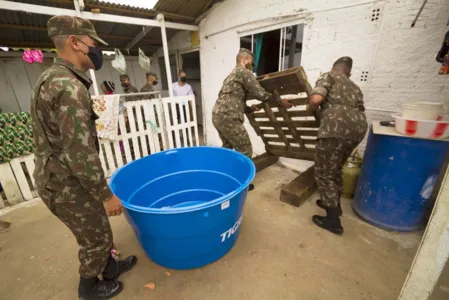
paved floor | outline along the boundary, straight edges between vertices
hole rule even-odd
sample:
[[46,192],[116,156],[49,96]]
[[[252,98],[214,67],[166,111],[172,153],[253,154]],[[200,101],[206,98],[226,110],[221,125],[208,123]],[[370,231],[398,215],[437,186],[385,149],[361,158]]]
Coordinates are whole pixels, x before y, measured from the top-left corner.
[[[330,234],[314,226],[310,219],[313,213],[321,213],[312,199],[299,208],[292,207],[279,201],[280,188],[296,176],[293,171],[275,165],[259,173],[255,181],[256,189],[248,195],[240,237],[232,251],[219,261],[201,269],[182,271],[167,270],[153,263],[145,257],[131,229],[123,217],[113,218],[112,223],[117,246],[125,255],[137,254],[141,260],[133,271],[123,276],[125,291],[115,299],[203,300],[273,300],[278,299],[331,300],[393,300],[397,298],[423,232],[407,234],[391,233],[374,228],[357,218],[350,208],[350,200],[343,200],[345,234],[341,237]],[[34,205],[30,204],[5,214],[0,218],[13,224],[9,231],[0,235],[0,299],[15,300],[76,299],[77,278],[77,247],[74,239],[66,228],[38,201]],[[155,283],[155,289],[151,290],[144,287],[148,283]],[[448,293],[443,291],[446,297],[441,299],[448,299]],[[171,272],[171,276],[165,275],[167,271]]]

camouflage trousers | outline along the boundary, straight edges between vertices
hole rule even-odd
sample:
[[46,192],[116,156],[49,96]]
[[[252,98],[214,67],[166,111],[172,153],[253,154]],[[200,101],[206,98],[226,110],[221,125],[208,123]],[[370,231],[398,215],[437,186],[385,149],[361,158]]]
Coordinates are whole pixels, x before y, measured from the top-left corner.
[[252,146],[248,133],[244,126],[243,122],[236,120],[231,120],[217,116],[218,115],[213,115],[212,119],[214,127],[215,127],[219,134],[219,136],[222,142],[222,147],[226,148],[233,149],[251,158],[253,153]]
[[102,273],[108,261],[113,242],[113,236],[109,221],[104,208],[103,203],[97,201],[78,183],[68,182],[61,181],[52,176],[45,187],[38,187],[37,190],[41,198],[51,212],[63,222],[70,230],[76,238],[79,248],[78,254],[80,263],[79,272],[82,277],[89,278],[96,277]]
[[343,183],[342,172],[343,166],[353,151],[362,140],[356,139],[358,140],[335,138],[322,138],[317,140],[316,147],[316,153],[314,171],[319,193],[322,200],[325,206],[333,208],[337,207],[340,202],[340,197]]

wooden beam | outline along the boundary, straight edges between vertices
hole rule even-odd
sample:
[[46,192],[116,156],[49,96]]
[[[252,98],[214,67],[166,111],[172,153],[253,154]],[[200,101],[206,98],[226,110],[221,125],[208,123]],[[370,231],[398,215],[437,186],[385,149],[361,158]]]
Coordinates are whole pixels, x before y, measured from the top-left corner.
[[278,162],[279,157],[271,155],[267,154],[269,153],[265,153],[263,154],[258,156],[252,159],[256,167],[256,172],[259,172],[268,167]]
[[315,157],[315,155],[314,151],[306,152],[308,153],[300,152],[288,151],[275,149],[271,147],[267,147],[267,153],[276,156],[288,157],[290,158],[307,160],[312,161],[314,161]]
[[[317,130],[297,130],[298,134],[302,136],[307,136],[316,137],[318,132]],[[260,131],[262,135],[275,135],[278,133],[273,129],[261,129]],[[287,135],[291,134],[289,133],[291,132],[287,129],[283,129],[283,132]]]
[[296,207],[298,207],[304,203],[317,189],[317,185],[314,176],[314,166],[312,166],[289,183],[281,188],[280,200]]

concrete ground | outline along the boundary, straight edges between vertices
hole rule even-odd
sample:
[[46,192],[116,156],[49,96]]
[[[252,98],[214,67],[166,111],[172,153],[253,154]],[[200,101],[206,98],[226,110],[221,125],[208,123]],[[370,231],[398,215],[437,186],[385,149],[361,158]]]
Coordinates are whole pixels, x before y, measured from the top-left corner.
[[[349,200],[343,200],[345,234],[338,237],[314,226],[310,219],[313,214],[323,212],[314,204],[315,196],[299,208],[295,208],[279,201],[280,188],[298,175],[278,165],[274,165],[259,173],[255,181],[256,189],[249,193],[239,239],[233,249],[221,260],[200,269],[184,271],[168,270],[155,264],[146,258],[124,217],[111,218],[117,247],[124,255],[137,254],[140,260],[134,270],[121,277],[126,289],[115,299],[204,300],[273,300],[278,299],[331,300],[392,300],[397,298],[421,238],[422,232],[406,234],[390,233],[376,228],[360,220],[352,211]],[[1,220],[13,222],[9,231],[0,235],[0,299],[17,300],[76,299],[78,277],[77,248],[74,237],[38,200],[1,216]],[[149,283],[155,283],[154,291],[143,286]],[[433,300],[448,299],[448,293],[444,291],[444,297]]]

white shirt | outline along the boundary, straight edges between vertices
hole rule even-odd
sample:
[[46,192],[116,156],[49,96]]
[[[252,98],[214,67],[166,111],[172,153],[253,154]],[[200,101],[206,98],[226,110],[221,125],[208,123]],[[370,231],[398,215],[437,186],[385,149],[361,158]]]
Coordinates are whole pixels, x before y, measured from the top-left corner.
[[181,96],[194,95],[192,88],[189,84],[186,83],[182,86],[180,86],[178,82],[174,82],[173,85],[173,92],[174,96]]

